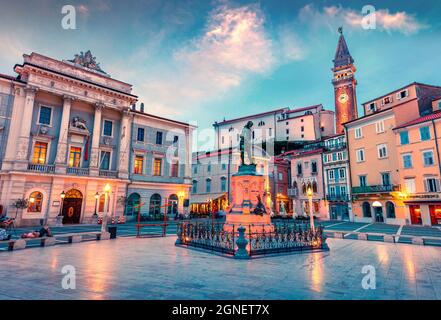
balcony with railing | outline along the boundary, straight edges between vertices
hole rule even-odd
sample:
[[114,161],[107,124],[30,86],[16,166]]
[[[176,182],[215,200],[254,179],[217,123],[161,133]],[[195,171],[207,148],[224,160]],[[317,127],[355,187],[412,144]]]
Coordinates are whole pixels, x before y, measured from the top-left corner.
[[89,174],[89,169],[87,168],[68,167],[67,167],[66,173],[69,174],[79,176],[88,176]]
[[99,175],[100,177],[117,178],[118,174],[118,171],[106,170],[99,170]]
[[28,166],[28,171],[34,172],[47,173],[54,173],[55,171],[55,165],[41,164],[37,164],[29,163]]
[[324,150],[325,152],[330,151],[345,149],[347,146],[346,142],[340,142],[342,143],[338,143],[325,145]]
[[326,200],[332,202],[349,202],[350,200],[348,195],[347,194],[343,195],[341,194],[338,194],[334,195],[326,195]]
[[352,193],[355,194],[359,194],[378,193],[387,193],[396,191],[400,191],[400,185],[369,185],[371,186],[366,186],[352,187]]

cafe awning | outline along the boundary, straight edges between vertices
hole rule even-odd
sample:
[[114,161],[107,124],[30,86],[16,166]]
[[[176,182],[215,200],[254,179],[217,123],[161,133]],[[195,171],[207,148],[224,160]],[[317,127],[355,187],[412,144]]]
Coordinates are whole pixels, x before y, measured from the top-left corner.
[[209,202],[210,200],[215,201],[220,198],[227,195],[225,194],[227,193],[217,193],[215,194],[194,195],[191,195],[190,202],[192,204],[205,204]]

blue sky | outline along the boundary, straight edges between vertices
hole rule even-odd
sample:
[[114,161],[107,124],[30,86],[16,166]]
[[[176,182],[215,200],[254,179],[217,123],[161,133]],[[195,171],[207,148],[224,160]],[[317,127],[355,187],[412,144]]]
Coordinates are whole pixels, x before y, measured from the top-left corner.
[[[441,1],[392,1],[312,1],[290,0],[230,1],[223,0],[205,1],[162,1],[158,0],[128,1],[93,0],[89,1],[19,1],[3,3],[0,13],[0,73],[13,74],[12,66],[22,61],[22,54],[34,51],[59,59],[70,59],[76,53],[90,49],[100,63],[102,68],[116,78],[134,84],[134,91],[145,104],[148,112],[184,121],[196,122],[200,128],[210,127],[213,122],[282,107],[298,107],[322,103],[329,109],[334,109],[333,89],[331,83],[331,69],[338,38],[337,28],[342,24],[349,48],[355,60],[357,84],[358,104],[414,81],[440,85],[441,53]],[[64,30],[61,26],[61,7],[67,4],[73,4],[77,10],[77,30]],[[377,29],[365,31],[361,26],[362,6],[370,4],[376,7]]]

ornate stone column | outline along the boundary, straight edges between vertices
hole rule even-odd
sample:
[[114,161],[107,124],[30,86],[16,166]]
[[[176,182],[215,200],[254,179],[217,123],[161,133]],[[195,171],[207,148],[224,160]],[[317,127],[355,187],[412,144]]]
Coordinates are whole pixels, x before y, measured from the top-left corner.
[[36,87],[28,86],[25,89],[25,100],[22,115],[21,113],[20,130],[19,135],[17,143],[16,156],[17,161],[14,166],[15,169],[23,170],[27,170],[27,164],[29,161],[29,148],[30,134],[32,122],[32,118],[36,92],[39,90]]
[[65,174],[67,165],[67,155],[68,137],[68,133],[70,121],[70,112],[72,104],[74,97],[69,96],[64,94],[63,99],[63,107],[62,116],[59,133],[57,148],[56,161],[55,160],[56,167],[55,169],[56,173]]
[[131,131],[131,118],[130,109],[128,108],[122,112],[122,117],[120,135],[120,139],[119,158],[117,170],[118,170],[118,177],[126,180],[129,176],[128,170],[129,164],[130,149]]
[[14,99],[13,103],[11,119],[8,137],[6,144],[6,149],[5,156],[4,160],[2,164],[2,170],[12,170],[16,161],[17,142],[20,135],[21,125],[22,120],[23,116],[23,110],[25,102],[25,92],[24,87],[18,85],[14,85],[13,90]]
[[100,151],[99,147],[101,128],[102,110],[104,107],[104,103],[97,103],[95,106],[94,122],[92,138],[92,146],[89,169],[90,167],[90,174],[94,176],[99,176],[99,151]]

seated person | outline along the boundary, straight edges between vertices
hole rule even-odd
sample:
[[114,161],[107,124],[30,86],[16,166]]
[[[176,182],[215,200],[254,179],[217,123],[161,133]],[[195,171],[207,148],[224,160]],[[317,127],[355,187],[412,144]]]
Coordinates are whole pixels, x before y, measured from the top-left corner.
[[46,225],[40,229],[39,232],[39,236],[42,237],[46,236],[47,237],[51,237],[53,236],[51,230],[50,230],[48,225]]
[[47,237],[51,237],[53,236],[48,226],[46,225],[39,230],[40,231],[35,231],[27,233],[22,234],[21,237],[22,238],[32,238]]
[[38,232],[40,231],[32,231],[34,232],[25,233],[24,232],[21,236],[21,238],[27,239],[32,238],[38,238],[40,233]]

